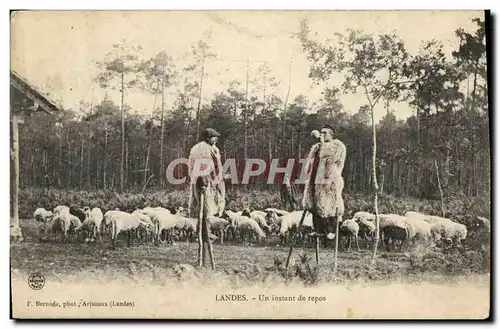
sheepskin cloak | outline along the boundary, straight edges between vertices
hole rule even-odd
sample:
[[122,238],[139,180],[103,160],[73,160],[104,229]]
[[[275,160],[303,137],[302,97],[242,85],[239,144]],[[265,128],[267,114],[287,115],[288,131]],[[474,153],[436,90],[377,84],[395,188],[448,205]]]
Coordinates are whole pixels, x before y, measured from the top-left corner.
[[344,181],[342,175],[346,153],[346,146],[340,141],[336,139],[330,142],[320,143],[313,145],[309,153],[306,165],[306,178],[303,198],[302,203],[304,209],[319,217],[326,218],[344,214],[344,203],[342,197],[342,193],[344,186]]
[[198,218],[200,209],[199,204],[201,190],[201,186],[205,185],[206,189],[204,207],[204,212],[207,217],[223,213],[225,206],[225,187],[222,175],[222,164],[219,149],[215,146],[202,141],[193,146],[190,152],[188,163],[190,181],[189,212],[192,217]]

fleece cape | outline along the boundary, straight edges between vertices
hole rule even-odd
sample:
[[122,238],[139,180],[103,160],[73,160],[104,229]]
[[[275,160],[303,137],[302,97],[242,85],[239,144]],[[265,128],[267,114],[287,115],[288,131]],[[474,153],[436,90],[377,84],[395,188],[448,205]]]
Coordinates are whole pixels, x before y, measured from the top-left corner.
[[189,155],[188,164],[190,181],[189,194],[189,215],[198,219],[200,208],[199,200],[200,202],[201,187],[206,186],[204,205],[204,215],[208,217],[220,214],[224,211],[225,205],[225,185],[222,176],[222,164],[219,149],[215,146],[202,141],[193,146]]
[[313,214],[322,218],[326,218],[340,216],[344,215],[344,204],[342,196],[344,185],[344,181],[342,175],[346,154],[346,146],[340,141],[336,139],[326,143],[318,143],[313,145],[308,155],[306,173],[307,173],[302,204],[304,208]]

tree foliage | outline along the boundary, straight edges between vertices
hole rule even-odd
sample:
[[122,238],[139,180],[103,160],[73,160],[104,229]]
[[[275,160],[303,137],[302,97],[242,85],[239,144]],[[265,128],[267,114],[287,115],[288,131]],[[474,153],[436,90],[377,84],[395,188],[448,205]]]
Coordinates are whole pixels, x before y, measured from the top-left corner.
[[[372,127],[370,116],[372,110],[380,111],[385,107],[385,116],[375,125],[377,148],[376,171],[381,193],[397,196],[406,195],[429,199],[439,198],[434,162],[438,164],[445,197],[455,194],[490,197],[490,153],[484,21],[477,20],[477,30],[470,32],[458,28],[455,35],[460,45],[449,55],[436,40],[426,40],[418,52],[411,54],[396,34],[374,35],[355,30],[333,36],[334,41],[318,42],[305,22],[298,34],[310,63],[310,78],[317,83],[325,85],[322,100],[312,104],[305,94],[286,102],[276,94],[276,84],[270,67],[262,66],[259,74],[250,79],[253,92],[249,92],[247,114],[247,145],[249,158],[260,158],[268,162],[275,158],[285,161],[289,158],[305,157],[314,140],[309,137],[309,132],[328,122],[334,127],[336,136],[347,145],[347,154],[344,175],[346,193],[351,195],[372,192]],[[244,149],[243,130],[245,95],[245,81],[235,81],[210,97],[209,101],[198,104],[201,86],[202,47],[197,47],[192,67],[175,75],[175,62],[164,52],[149,58],[142,58],[139,51],[124,56],[131,47],[123,45],[113,48],[113,53],[101,62],[103,88],[117,87],[116,74],[127,73],[127,94],[143,89],[159,96],[162,76],[167,87],[177,90],[176,94],[165,99],[164,120],[160,120],[161,101],[156,101],[153,118],[148,114],[132,114],[132,108],[109,95],[91,106],[83,104],[85,114],[75,109],[64,111],[52,117],[37,115],[26,119],[26,124],[20,126],[21,186],[35,186],[90,189],[119,189],[121,166],[124,173],[124,190],[141,191],[145,182],[144,171],[155,173],[148,186],[161,187],[161,162],[165,170],[172,160],[186,156],[197,139],[197,132],[206,127],[213,127],[222,133],[219,143],[223,159],[234,158],[240,163]],[[364,93],[365,105],[358,109],[345,109],[340,99],[342,93]],[[394,115],[403,101],[415,110],[413,115],[402,121]],[[253,188],[273,189],[264,182],[265,173],[251,180]],[[178,165],[174,172],[178,177],[186,173],[185,165]],[[121,159],[122,107],[124,135],[123,165]],[[185,188],[167,183],[166,190]],[[160,139],[163,131],[165,141],[162,154]],[[300,170],[295,170],[292,180],[300,175]],[[240,178],[243,168],[238,166]]]

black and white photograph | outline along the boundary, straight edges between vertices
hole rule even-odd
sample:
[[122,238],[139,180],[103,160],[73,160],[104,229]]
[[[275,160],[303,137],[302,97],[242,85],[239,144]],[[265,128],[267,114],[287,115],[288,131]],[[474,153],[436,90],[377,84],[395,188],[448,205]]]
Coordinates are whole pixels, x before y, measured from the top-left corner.
[[26,10],[10,10],[10,259],[11,319],[371,319],[380,320],[395,319],[486,319],[490,318],[492,187],[491,120],[491,16],[488,10]]

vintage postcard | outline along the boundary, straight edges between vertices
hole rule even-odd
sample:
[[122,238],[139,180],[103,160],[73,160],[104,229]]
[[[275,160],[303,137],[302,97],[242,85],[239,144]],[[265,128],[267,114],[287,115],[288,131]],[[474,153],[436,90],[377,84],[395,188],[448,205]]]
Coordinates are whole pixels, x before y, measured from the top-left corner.
[[21,11],[11,11],[10,111],[11,115],[11,224],[10,228],[11,318],[21,319],[486,319],[490,317],[490,277],[491,163],[487,61],[491,23],[488,11]]

